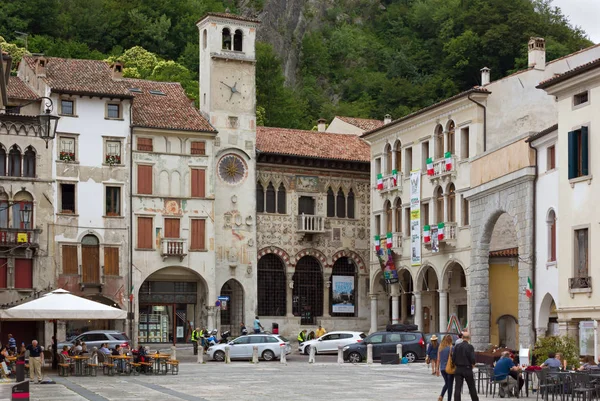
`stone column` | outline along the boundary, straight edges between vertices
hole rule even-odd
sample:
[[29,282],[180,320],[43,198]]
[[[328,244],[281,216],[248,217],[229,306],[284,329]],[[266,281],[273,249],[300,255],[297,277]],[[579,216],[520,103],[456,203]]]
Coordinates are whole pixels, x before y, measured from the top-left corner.
[[413,293],[415,297],[415,315],[414,322],[416,326],[417,324],[418,330],[422,330],[423,328],[423,320],[422,295],[420,291],[415,291]]
[[400,308],[401,306],[400,313],[400,318],[402,323],[405,323],[407,320],[407,306],[408,300],[409,298],[407,293],[402,293],[401,298],[401,303]]
[[378,306],[377,305],[377,294],[369,294],[369,295],[371,302],[371,306],[370,304],[371,309],[370,314],[371,312],[370,333],[377,331],[378,323],[378,318],[377,320],[378,315],[377,310]]
[[287,273],[286,299],[286,316],[289,317],[293,317],[293,284],[294,286],[293,277],[293,273]]
[[447,326],[448,322],[448,292],[445,290],[439,290],[439,331],[442,332],[446,331]]
[[444,147],[443,145],[444,153],[448,151],[449,149],[448,131],[446,130],[444,130],[443,133],[443,141]]
[[215,328],[215,307],[213,306],[209,306],[208,309],[208,317],[207,322],[208,328],[209,330]]
[[543,327],[537,327],[536,330],[536,340],[540,338],[542,338],[546,337],[547,328]]
[[329,292],[331,284],[331,274],[325,274],[324,277],[324,285],[323,292],[324,290],[323,299],[323,317],[331,317],[330,312],[330,299]]
[[399,322],[399,284],[395,283],[397,284],[392,284],[391,288],[392,306],[392,324],[398,324]]

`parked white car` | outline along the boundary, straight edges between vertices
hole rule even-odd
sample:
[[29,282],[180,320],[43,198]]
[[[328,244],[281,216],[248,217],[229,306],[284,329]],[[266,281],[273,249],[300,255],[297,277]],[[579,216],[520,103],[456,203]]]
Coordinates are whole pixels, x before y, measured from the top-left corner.
[[251,335],[240,336],[226,344],[217,344],[208,348],[207,353],[210,359],[217,361],[225,361],[225,347],[230,346],[230,356],[231,360],[238,359],[248,360],[252,358],[253,350],[254,345],[258,347],[258,357],[266,361],[269,361],[280,358],[282,350],[284,348],[286,356],[291,353],[291,347],[289,341],[284,337],[280,335],[266,334],[249,334]]
[[343,346],[354,343],[361,342],[366,336],[363,332],[343,331],[332,331],[334,332],[327,333],[317,339],[306,341],[299,345],[298,349],[300,353],[309,354],[310,350],[310,347],[316,347],[316,354],[335,353],[338,351],[338,346]]

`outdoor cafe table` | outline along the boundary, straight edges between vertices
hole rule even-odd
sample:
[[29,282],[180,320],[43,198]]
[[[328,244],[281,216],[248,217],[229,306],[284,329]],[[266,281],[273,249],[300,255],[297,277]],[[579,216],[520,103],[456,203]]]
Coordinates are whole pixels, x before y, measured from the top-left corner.
[[82,355],[77,355],[70,358],[75,361],[75,376],[84,376],[85,374],[84,364],[83,362],[88,360],[89,358],[90,360],[90,356]]
[[[153,369],[155,374],[160,374],[160,370],[161,360],[168,360],[170,357],[170,355],[164,354],[160,354],[156,355],[147,355],[152,358],[154,362],[154,365]],[[166,368],[165,370],[165,375],[166,373]]]
[[[128,355],[109,355],[107,356],[113,360],[113,362],[117,360],[122,360],[126,362],[127,361],[131,359],[133,359],[133,357]],[[127,373],[126,370],[128,365],[124,365],[126,366],[123,366],[122,373]]]

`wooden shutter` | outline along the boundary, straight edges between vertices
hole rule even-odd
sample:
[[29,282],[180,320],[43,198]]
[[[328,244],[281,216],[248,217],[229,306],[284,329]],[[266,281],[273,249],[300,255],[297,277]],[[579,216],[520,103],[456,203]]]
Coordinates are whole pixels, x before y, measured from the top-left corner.
[[140,151],[153,151],[153,142],[152,138],[137,138],[137,150]]
[[589,173],[588,165],[589,163],[588,135],[588,126],[582,126],[581,129],[581,170],[582,176],[587,176]]
[[201,197],[201,198],[205,197],[205,169],[191,169],[191,188],[192,186],[191,195],[193,197]]
[[28,289],[33,288],[32,276],[33,264],[33,259],[15,259],[15,288],[22,289]]
[[146,165],[138,165],[138,194],[152,194],[152,166]]
[[191,154],[194,155],[205,155],[205,142],[197,141],[193,142],[191,142]]
[[191,249],[196,250],[202,250],[206,249],[205,238],[205,219],[191,219]]
[[3,258],[0,258],[0,288],[7,288],[7,270],[8,272],[7,265],[7,259]]
[[100,249],[98,244],[93,245],[89,245],[81,244],[82,252],[82,282],[85,284],[100,284]]
[[73,245],[62,245],[62,274],[78,274],[78,263],[77,246]]
[[571,179],[577,177],[577,147],[576,132],[572,131],[568,133],[568,178]]
[[180,219],[170,218],[165,218],[164,221],[165,225],[164,230],[164,237],[167,238],[180,238]]
[[138,217],[137,222],[138,222],[137,233],[137,247],[140,249],[153,249],[152,242],[152,226],[153,226],[151,217]]
[[104,247],[104,275],[119,276],[119,247]]

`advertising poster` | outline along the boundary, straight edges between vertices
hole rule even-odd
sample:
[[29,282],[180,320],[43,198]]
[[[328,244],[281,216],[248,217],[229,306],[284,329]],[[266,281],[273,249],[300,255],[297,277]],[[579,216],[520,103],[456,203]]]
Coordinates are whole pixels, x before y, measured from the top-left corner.
[[334,276],[332,278],[332,313],[344,313],[353,314],[355,309],[354,304],[354,282],[355,284],[354,276]]
[[420,214],[421,174],[419,169],[415,171],[411,171],[410,176],[410,214],[411,222],[410,220],[411,236],[411,266],[421,266],[421,231]]
[[432,253],[436,253],[439,252],[439,247],[438,230],[435,226],[434,228],[431,228],[431,249]]

